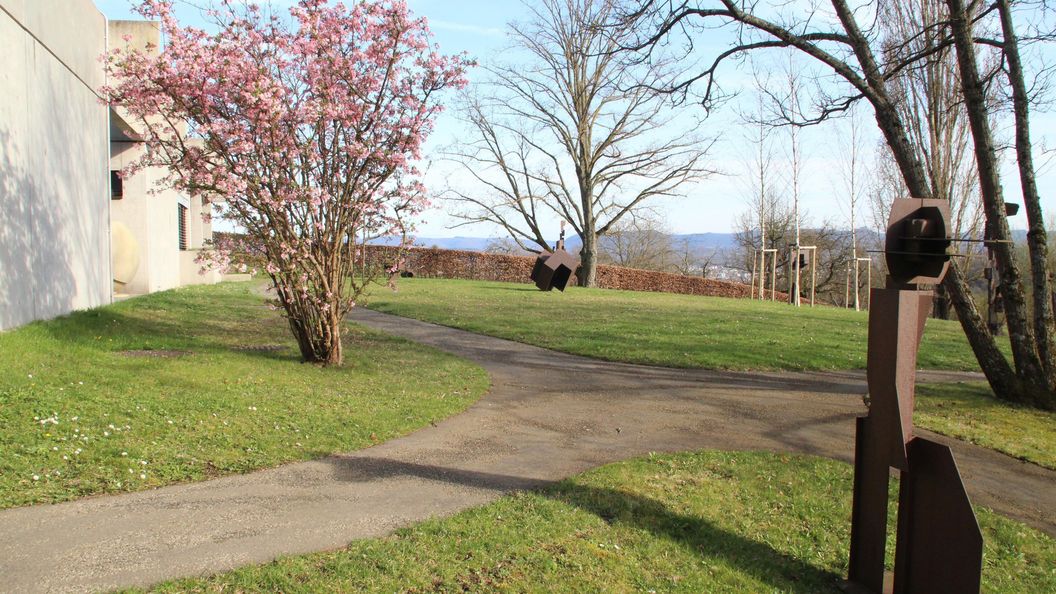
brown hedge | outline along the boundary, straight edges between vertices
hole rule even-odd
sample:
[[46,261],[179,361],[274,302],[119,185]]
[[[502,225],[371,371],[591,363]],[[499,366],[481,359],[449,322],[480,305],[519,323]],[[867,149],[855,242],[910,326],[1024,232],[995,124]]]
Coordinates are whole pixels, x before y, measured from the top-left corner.
[[[447,278],[525,283],[531,283],[529,277],[535,258],[531,256],[521,256],[432,248],[411,248],[406,250],[403,270],[412,272],[415,276],[429,278]],[[735,298],[750,298],[751,287],[745,284],[668,273],[603,265],[598,266],[598,286],[602,288],[638,291],[661,292]],[[398,253],[397,248],[386,246],[366,246],[366,256],[369,264],[382,268],[392,265]],[[778,292],[777,299],[787,300],[787,294]]]

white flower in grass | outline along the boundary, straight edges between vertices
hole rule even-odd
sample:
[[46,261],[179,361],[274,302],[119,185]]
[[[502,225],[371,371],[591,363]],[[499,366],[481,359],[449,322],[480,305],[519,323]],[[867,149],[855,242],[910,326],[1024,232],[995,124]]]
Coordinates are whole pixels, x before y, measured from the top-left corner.
[[144,481],[147,477],[145,473],[142,473],[138,476],[140,476],[140,479],[144,479]]
[[40,476],[35,474],[31,476],[34,481],[38,481],[40,480]]
[[128,453],[124,451],[120,453],[122,457],[126,457],[128,454]]
[[106,437],[110,436],[110,432],[108,431],[103,431],[104,437]]

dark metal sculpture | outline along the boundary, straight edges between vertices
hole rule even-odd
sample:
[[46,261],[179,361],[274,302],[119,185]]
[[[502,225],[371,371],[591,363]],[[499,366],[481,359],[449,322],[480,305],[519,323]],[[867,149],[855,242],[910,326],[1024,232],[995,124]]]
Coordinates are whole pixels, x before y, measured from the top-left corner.
[[549,291],[555,288],[563,292],[567,286],[570,279],[578,267],[578,261],[565,250],[565,222],[561,221],[560,237],[552,252],[547,252],[538,256],[530,276],[540,290]]
[[570,279],[578,266],[577,260],[563,249],[559,248],[553,252],[541,254],[537,258],[531,274],[531,278],[540,290],[549,291],[555,288],[564,292]]
[[867,370],[870,407],[868,416],[857,419],[851,540],[848,580],[858,590],[883,593],[890,468],[901,471],[893,593],[971,593],[979,591],[982,556],[982,536],[949,447],[913,435],[914,384],[918,349],[926,318],[931,309],[932,292],[919,290],[918,285],[940,283],[949,265],[949,213],[947,201],[927,199],[898,199],[893,204],[884,247],[889,274],[887,288],[871,290]]

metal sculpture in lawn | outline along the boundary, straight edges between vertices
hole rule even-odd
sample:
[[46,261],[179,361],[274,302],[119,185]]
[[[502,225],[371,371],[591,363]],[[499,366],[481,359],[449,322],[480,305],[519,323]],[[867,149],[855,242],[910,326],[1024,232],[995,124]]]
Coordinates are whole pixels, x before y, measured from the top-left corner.
[[948,202],[935,199],[897,199],[892,205],[884,251],[889,271],[886,288],[871,289],[870,301],[867,369],[869,415],[857,419],[851,540],[848,581],[853,590],[877,593],[885,591],[885,556],[890,468],[901,471],[893,581],[887,585],[895,593],[979,592],[983,545],[981,533],[950,448],[913,434],[914,389],[918,347],[934,295],[918,286],[939,284],[948,269],[951,243]]

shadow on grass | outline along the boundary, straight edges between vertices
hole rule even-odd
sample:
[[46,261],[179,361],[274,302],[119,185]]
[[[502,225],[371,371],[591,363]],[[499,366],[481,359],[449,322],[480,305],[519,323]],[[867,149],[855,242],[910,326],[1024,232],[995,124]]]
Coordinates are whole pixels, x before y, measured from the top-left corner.
[[[172,316],[172,303],[147,301],[149,297],[140,302],[127,306],[119,305],[76,312],[53,320],[37,322],[26,327],[30,331],[38,332],[64,347],[79,346],[102,352],[180,350],[193,354],[226,353],[257,359],[276,361],[301,361],[296,344],[291,341],[285,320],[278,316],[273,320],[255,317],[245,318],[243,305],[227,306],[220,316],[215,310],[196,312],[193,304],[179,305],[190,315]],[[267,326],[274,326],[277,330],[272,332]],[[272,348],[280,343],[282,348]]]
[[543,496],[568,504],[595,515],[610,525],[623,525],[649,532],[660,538],[671,540],[705,558],[720,559],[742,572],[782,591],[801,592],[816,592],[830,583],[833,591],[840,577],[775,549],[769,545],[726,530],[703,518],[674,512],[658,501],[633,493],[621,490],[580,485],[570,481],[557,482],[518,476],[448,468],[366,456],[335,456],[324,461],[331,464],[336,478],[350,482],[368,482],[403,476],[408,476],[500,492],[531,490]]

